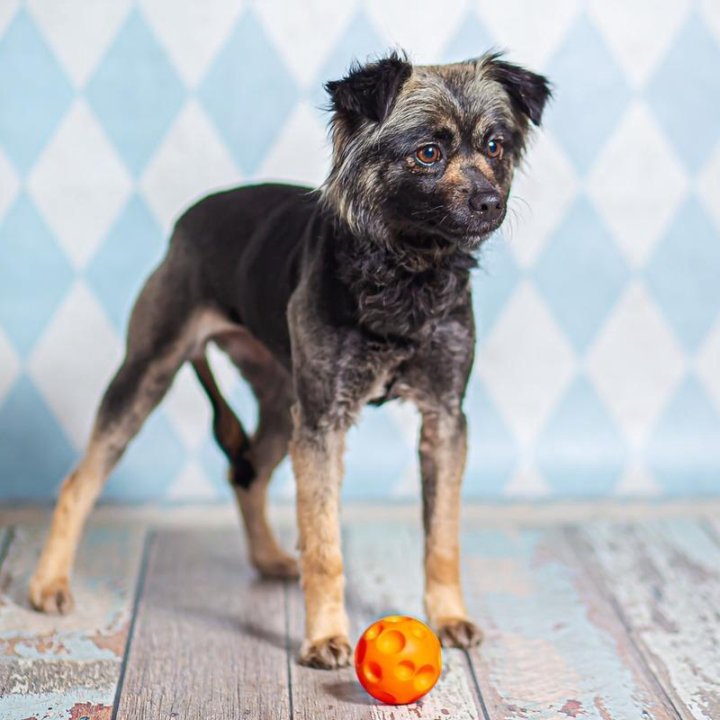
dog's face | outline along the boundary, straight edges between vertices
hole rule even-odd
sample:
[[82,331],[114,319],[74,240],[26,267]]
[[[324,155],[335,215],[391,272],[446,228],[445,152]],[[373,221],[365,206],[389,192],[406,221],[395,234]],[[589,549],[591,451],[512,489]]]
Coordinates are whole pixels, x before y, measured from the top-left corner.
[[396,55],[351,70],[346,78],[326,84],[333,104],[333,167],[325,189],[326,197],[354,230],[421,245],[474,248],[503,223],[513,172],[523,153],[531,123],[538,125],[550,92],[546,78],[490,55],[456,64],[433,66],[413,66]]

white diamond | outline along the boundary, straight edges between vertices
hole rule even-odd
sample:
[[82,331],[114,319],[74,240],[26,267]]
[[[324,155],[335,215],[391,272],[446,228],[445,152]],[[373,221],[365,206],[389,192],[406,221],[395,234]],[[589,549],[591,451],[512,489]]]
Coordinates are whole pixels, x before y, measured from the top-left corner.
[[176,501],[180,500],[185,501],[209,501],[217,499],[217,494],[216,489],[210,481],[201,467],[194,461],[190,461],[178,475],[171,485],[167,490],[166,499]]
[[49,326],[33,350],[28,366],[30,375],[75,447],[79,450],[87,440],[95,412],[105,388],[119,364],[122,353],[122,344],[94,296],[83,283],[79,282],[73,288],[58,309]]
[[541,252],[549,238],[564,216],[567,209],[578,193],[579,185],[577,177],[563,150],[555,141],[549,132],[543,130],[535,139],[529,151],[522,171],[518,173],[514,181],[508,206],[508,217],[502,230],[519,264],[524,267],[531,266]]
[[20,361],[12,345],[0,327],[0,406],[2,404],[19,374],[20,368]]
[[184,108],[165,137],[144,172],[140,182],[144,197],[163,229],[167,231],[190,202],[220,187],[236,184],[239,180],[239,174],[225,147],[218,138],[213,126],[200,106],[192,99]]
[[184,442],[187,448],[194,450],[198,448],[207,437],[208,431],[211,425],[211,411],[207,400],[192,369],[186,364],[179,372],[164,402],[165,413],[172,425]]
[[488,393],[520,441],[529,444],[539,431],[573,376],[575,367],[575,359],[572,347],[554,320],[543,299],[529,283],[523,282],[507,304],[489,337],[479,349],[478,372],[485,382]]
[[318,186],[324,181],[329,169],[330,149],[324,124],[317,114],[307,102],[301,102],[294,110],[261,167],[259,175],[263,177]]
[[48,224],[55,232],[67,254],[76,267],[83,267],[95,251],[130,194],[132,184],[128,173],[105,136],[96,119],[83,100],[78,100],[73,106],[32,171],[28,184],[30,193]]
[[0,5],[0,36],[2,36],[17,12],[19,5],[19,0],[4,0]]
[[317,73],[336,43],[345,31],[357,4],[357,0],[338,2],[334,0],[306,0],[302,2],[288,2],[284,0],[265,0],[254,4],[254,12],[261,21],[266,32],[273,41],[276,49],[300,84],[307,87],[316,82]]
[[211,343],[207,347],[207,358],[219,388],[225,397],[229,397],[240,382],[244,382],[239,374],[237,367],[233,364],[228,355]]
[[579,0],[546,0],[542,2],[527,2],[527,0],[505,0],[501,2],[487,2],[479,3],[479,11],[481,18],[490,29],[499,46],[510,48],[512,61],[521,63],[535,69],[541,68],[550,55],[558,48],[577,14],[579,9]]
[[103,0],[103,2],[88,2],[84,0],[29,0],[29,9],[37,24],[77,87],[82,87],[94,71],[115,37],[132,4],[130,0]]
[[408,12],[408,5],[404,2],[394,2],[386,0],[367,0],[364,6],[365,10],[391,46],[406,48],[410,51],[412,61],[418,63],[432,63],[456,31],[467,4],[466,0],[444,0],[441,13],[434,3],[415,3],[412,7],[412,12]]
[[656,497],[662,493],[649,470],[645,465],[638,463],[631,463],[625,470],[622,476],[614,489],[613,494],[617,496],[630,497]]
[[7,158],[0,146],[0,188],[3,188],[0,192],[0,222],[15,200],[20,186],[18,177],[13,166]]
[[720,43],[720,4],[715,0],[700,0],[700,8],[706,20],[715,36],[716,40]]
[[710,395],[720,411],[720,321],[718,321],[706,337],[695,359],[695,370]]
[[641,447],[652,430],[658,416],[683,375],[686,365],[686,359],[656,306],[642,285],[635,283],[630,286],[616,306],[589,353],[587,360],[588,372],[601,398],[612,412],[629,440],[637,448]]
[[688,12],[689,0],[634,0],[630,3],[625,0],[590,0],[589,12],[595,23],[606,39],[629,79],[638,87],[649,77],[665,54],[674,36],[680,28]]
[[720,228],[720,142],[712,153],[708,162],[702,170],[696,180],[696,191],[707,211],[714,220],[719,230]]
[[[195,87],[201,80],[210,64],[224,44],[232,30],[244,4],[243,0],[141,0],[140,5],[145,16],[179,73],[189,87]],[[246,68],[243,71],[253,71]]]
[[545,480],[536,467],[528,463],[523,463],[515,472],[503,491],[504,496],[519,498],[538,498],[546,496],[550,494],[550,489]]
[[588,180],[588,191],[598,211],[612,231],[621,250],[631,264],[639,268],[646,262],[659,238],[667,230],[667,226],[687,192],[688,179],[677,157],[668,146],[667,140],[657,127],[652,115],[643,103],[638,102],[631,106],[617,129],[604,148]]

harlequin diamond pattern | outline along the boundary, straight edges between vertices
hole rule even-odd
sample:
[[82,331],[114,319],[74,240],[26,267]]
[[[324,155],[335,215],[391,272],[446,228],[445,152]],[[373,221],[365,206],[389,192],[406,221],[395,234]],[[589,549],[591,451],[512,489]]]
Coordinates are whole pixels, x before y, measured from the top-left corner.
[[[621,0],[479,3],[454,0],[441,13],[410,2],[316,0],[312,3],[169,0],[110,0],[102,5],[72,0],[61,3],[5,2],[0,19],[0,500],[49,499],[85,441],[98,395],[121,357],[129,310],[144,278],[162,256],[171,223],[190,201],[214,189],[261,178],[320,183],[328,167],[322,82],[340,75],[352,59],[402,45],[420,62],[449,61],[480,54],[490,46],[506,47],[512,58],[546,72],[555,83],[555,99],[513,190],[509,221],[484,251],[474,283],[479,345],[466,405],[471,436],[465,492],[471,497],[606,496],[617,494],[707,494],[720,492],[720,42],[720,17],[708,0]],[[161,410],[154,414],[109,483],[105,496],[125,500],[229,499],[221,457],[208,433],[209,410],[191,372],[182,371]],[[417,415],[410,406],[371,409],[349,437],[346,494],[351,497],[403,496],[417,493]],[[226,358],[211,352],[218,379],[246,423],[255,422],[251,396]],[[280,468],[274,491],[281,498],[294,494],[288,463]]]

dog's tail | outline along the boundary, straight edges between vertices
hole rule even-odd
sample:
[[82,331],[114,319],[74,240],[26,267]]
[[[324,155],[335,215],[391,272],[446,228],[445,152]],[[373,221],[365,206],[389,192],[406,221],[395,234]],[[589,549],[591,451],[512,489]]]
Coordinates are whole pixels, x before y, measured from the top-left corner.
[[213,431],[215,439],[230,463],[229,478],[232,485],[247,488],[255,477],[255,470],[247,455],[251,447],[250,439],[242,424],[222,394],[216,382],[205,353],[192,359],[192,366],[211,404],[213,411]]

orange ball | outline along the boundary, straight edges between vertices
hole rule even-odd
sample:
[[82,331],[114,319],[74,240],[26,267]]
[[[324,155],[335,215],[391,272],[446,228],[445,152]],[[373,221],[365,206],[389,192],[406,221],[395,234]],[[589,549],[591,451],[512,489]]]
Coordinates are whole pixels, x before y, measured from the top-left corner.
[[358,642],[355,652],[355,666],[358,679],[368,693],[382,702],[396,705],[412,703],[426,694],[433,688],[441,674],[442,666],[442,656],[440,642],[432,630],[419,620],[406,616],[388,616],[374,623],[366,629]]

